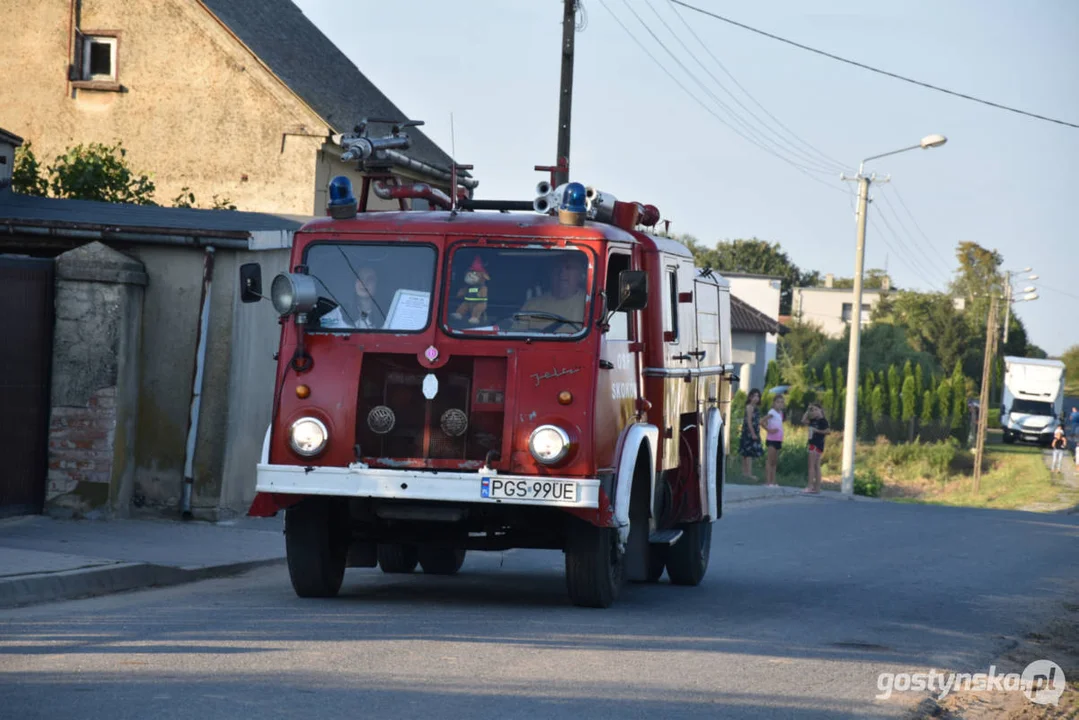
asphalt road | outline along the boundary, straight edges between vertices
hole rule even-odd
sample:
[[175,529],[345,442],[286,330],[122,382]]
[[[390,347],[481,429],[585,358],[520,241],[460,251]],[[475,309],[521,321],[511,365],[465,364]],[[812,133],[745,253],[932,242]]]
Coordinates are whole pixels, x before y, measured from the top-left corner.
[[680,718],[685,717],[822,718],[899,716],[920,697],[910,693],[876,702],[878,672],[940,669],[980,672],[1017,637],[1036,629],[1079,595],[1079,517],[805,498],[734,505],[716,527],[712,566],[700,588],[631,585],[614,609],[578,609],[566,603],[560,553],[527,551],[471,555],[459,577],[385,576],[376,570],[350,569],[341,598],[312,601],[295,598],[283,567],[264,569],[239,578],[0,612],[0,716],[16,718],[343,718]]

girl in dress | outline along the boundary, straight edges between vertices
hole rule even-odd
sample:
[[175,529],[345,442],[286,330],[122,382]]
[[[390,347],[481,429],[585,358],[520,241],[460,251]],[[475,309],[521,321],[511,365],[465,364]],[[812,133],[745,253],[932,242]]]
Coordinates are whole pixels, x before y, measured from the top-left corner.
[[756,479],[751,470],[751,461],[764,455],[760,437],[760,411],[761,391],[755,388],[750,391],[745,409],[739,444],[739,451],[742,457],[742,471],[744,477]]

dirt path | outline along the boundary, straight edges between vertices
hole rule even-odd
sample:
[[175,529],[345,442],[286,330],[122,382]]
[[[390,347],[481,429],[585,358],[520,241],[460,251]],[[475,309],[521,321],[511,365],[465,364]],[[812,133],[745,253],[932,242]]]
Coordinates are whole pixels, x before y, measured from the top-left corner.
[[[1079,474],[1075,460],[1074,450],[1070,449],[1065,456],[1062,468],[1062,473],[1053,475],[1054,482],[1071,491],[1079,491]],[[1079,507],[1074,504],[1074,493],[1062,494],[1055,503],[1035,503],[1018,509],[1025,511],[1038,512],[1056,512],[1079,511]],[[1047,468],[1051,468],[1052,451],[1046,448],[1043,452],[1043,460]]]

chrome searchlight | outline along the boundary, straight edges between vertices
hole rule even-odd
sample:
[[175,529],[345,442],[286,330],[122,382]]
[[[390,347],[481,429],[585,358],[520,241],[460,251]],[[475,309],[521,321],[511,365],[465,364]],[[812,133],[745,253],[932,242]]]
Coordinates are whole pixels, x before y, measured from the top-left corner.
[[271,301],[276,311],[282,316],[309,312],[316,306],[318,295],[315,281],[311,276],[294,273],[279,273],[272,282],[270,295]]

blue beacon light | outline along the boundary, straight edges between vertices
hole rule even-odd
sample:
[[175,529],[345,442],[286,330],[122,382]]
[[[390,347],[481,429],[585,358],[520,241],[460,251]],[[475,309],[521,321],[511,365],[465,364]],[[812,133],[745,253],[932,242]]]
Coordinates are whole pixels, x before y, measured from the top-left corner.
[[352,190],[352,184],[349,178],[345,176],[335,176],[328,185],[328,210],[331,217],[338,219],[354,217],[357,211],[357,202]]
[[566,185],[562,195],[561,203],[559,207],[559,220],[561,224],[572,225],[584,225],[586,209],[586,191],[584,186],[580,183],[573,182]]

